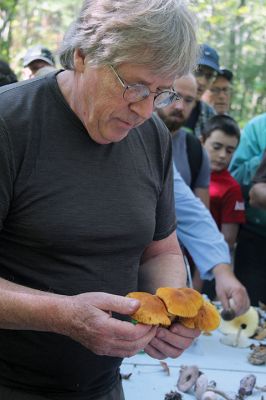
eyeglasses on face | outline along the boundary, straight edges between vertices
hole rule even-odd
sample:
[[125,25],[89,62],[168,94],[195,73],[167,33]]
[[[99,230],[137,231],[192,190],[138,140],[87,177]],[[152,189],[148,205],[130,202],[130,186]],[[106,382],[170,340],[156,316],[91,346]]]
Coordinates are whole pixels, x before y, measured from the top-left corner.
[[219,87],[214,87],[210,89],[211,92],[216,95],[221,95],[219,94],[224,93],[226,95],[230,94],[231,92],[231,87],[217,88]]
[[195,72],[195,76],[198,77],[204,77],[209,81],[214,80],[217,76],[218,75],[216,71],[214,70],[202,68],[199,66]]
[[112,65],[109,65],[110,68],[117,78],[121,85],[124,89],[123,96],[124,100],[130,103],[138,102],[143,100],[147,98],[151,94],[155,94],[154,99],[154,108],[163,108],[168,106],[174,102],[181,100],[182,96],[177,93],[176,91],[172,90],[165,90],[161,92],[152,92],[146,85],[138,83],[132,84],[126,84],[122,78],[119,75]]

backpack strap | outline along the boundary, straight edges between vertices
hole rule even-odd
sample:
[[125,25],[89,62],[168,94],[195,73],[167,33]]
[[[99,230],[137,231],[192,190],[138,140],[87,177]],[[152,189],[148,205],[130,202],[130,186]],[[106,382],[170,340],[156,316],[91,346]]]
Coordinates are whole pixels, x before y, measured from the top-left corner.
[[203,155],[203,151],[202,146],[200,141],[197,137],[190,133],[186,133],[186,141],[188,160],[190,168],[191,174],[191,184],[190,186],[193,191],[194,187],[194,186],[200,170],[202,163]]

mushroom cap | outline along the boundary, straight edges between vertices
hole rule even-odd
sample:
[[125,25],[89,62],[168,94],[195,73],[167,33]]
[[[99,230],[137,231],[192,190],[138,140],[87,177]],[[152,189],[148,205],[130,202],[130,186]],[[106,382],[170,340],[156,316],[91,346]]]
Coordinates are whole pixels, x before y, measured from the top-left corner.
[[211,331],[217,329],[220,323],[220,316],[215,306],[208,301],[204,301],[196,316],[191,318],[180,318],[180,322],[185,326],[189,328],[196,328],[206,332]]
[[251,306],[246,313],[243,314],[237,317],[230,321],[226,321],[222,319],[221,320],[220,326],[219,328],[222,333],[226,334],[230,334],[237,333],[241,327],[242,329],[241,334],[245,335],[246,337],[250,337],[254,335],[259,324],[259,316],[257,310],[253,307]]
[[179,288],[163,287],[157,289],[156,294],[158,297],[162,299],[166,306],[168,312],[173,315],[183,317],[194,317],[198,312],[203,303],[203,299],[200,293],[194,289],[188,288]]
[[160,325],[168,326],[171,324],[171,320],[169,319],[167,311],[165,306],[161,299],[155,295],[149,293],[143,292],[132,292],[128,293],[126,297],[134,298],[139,300],[141,304],[139,308],[135,313],[131,315],[133,319],[141,323],[149,325],[157,325],[162,324]]

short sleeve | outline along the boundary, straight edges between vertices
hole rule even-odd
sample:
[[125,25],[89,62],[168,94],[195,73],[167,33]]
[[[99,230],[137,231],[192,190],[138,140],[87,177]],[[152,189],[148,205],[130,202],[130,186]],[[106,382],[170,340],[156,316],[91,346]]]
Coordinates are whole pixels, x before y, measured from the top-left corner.
[[12,165],[13,165],[11,154],[10,147],[6,130],[2,121],[0,119],[0,230],[2,229],[3,223],[8,213],[13,191],[13,169]]
[[203,147],[202,150],[202,161],[200,170],[195,183],[194,188],[208,188],[210,183],[210,164],[208,155],[205,149]]
[[239,223],[237,224],[245,223],[245,209],[244,200],[242,195],[240,185],[235,185],[231,186],[224,196],[222,204],[221,220],[221,224],[224,223]]

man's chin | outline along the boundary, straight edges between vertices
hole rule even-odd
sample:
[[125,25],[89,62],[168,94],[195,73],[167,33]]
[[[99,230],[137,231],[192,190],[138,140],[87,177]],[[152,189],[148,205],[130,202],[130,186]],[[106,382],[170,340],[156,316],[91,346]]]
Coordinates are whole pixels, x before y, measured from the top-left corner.
[[167,124],[166,124],[170,132],[174,132],[178,130],[183,126],[184,122],[184,120],[180,121],[175,119],[175,120],[170,121],[169,120]]

